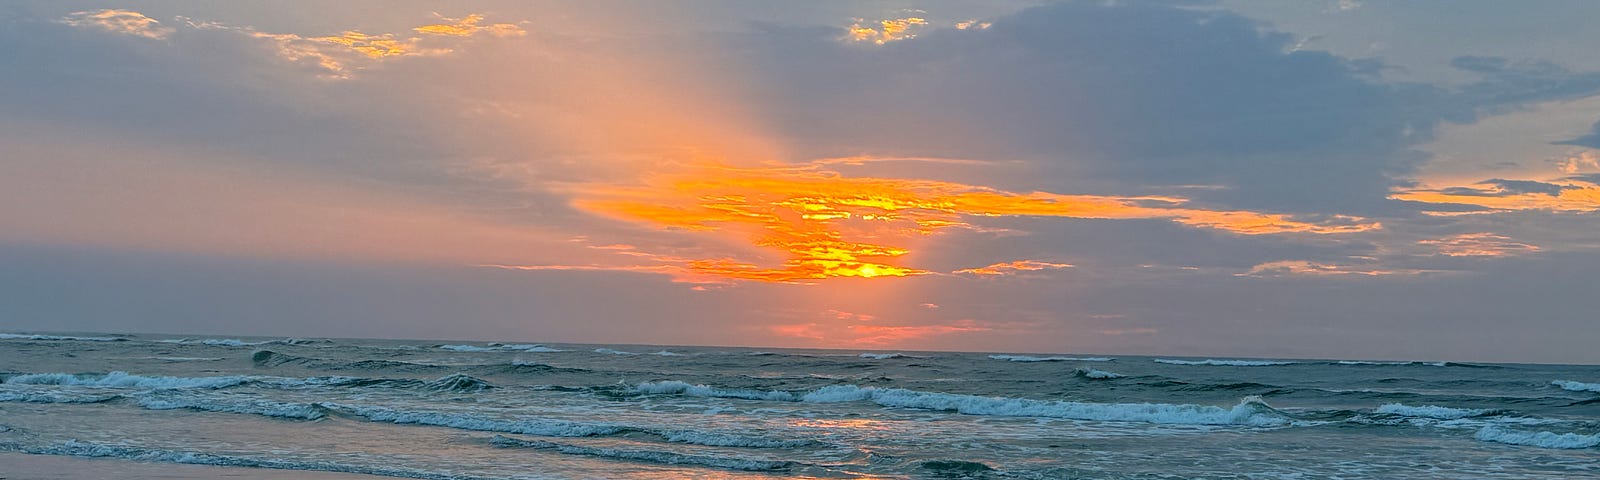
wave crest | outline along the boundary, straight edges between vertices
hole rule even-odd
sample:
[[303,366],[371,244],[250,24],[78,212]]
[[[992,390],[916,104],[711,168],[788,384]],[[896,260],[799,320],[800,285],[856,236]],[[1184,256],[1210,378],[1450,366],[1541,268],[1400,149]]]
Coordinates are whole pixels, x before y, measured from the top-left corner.
[[24,374],[7,378],[4,383],[16,385],[49,385],[168,389],[196,388],[201,389],[218,389],[241,385],[255,381],[258,377],[242,376],[187,377],[132,375],[122,371],[114,371],[104,375],[76,375],[61,373]]
[[1299,362],[1285,361],[1247,360],[1218,360],[1214,359],[1198,360],[1154,359],[1156,363],[1179,365],[1229,366],[1277,366],[1295,364]]
[[783,391],[764,391],[722,388],[677,381],[662,381],[639,384],[635,392],[650,394],[676,394],[689,396],[811,403],[837,403],[859,401],[869,401],[888,407],[951,411],[971,415],[1062,418],[1080,420],[1141,422],[1164,424],[1223,425],[1252,425],[1263,426],[1288,424],[1291,420],[1255,396],[1247,397],[1237,405],[1230,408],[1203,405],[1135,403],[1094,403],[995,397],[849,385],[828,386],[801,394]]
[[1497,410],[1455,408],[1432,405],[1416,406],[1409,406],[1398,403],[1388,403],[1380,406],[1373,411],[1377,413],[1411,417],[1451,420],[1495,414],[1502,412]]
[[1557,386],[1565,390],[1583,392],[1595,392],[1600,393],[1600,384],[1592,383],[1584,383],[1572,381],[1558,380],[1550,383]]
[[1074,375],[1078,377],[1089,379],[1109,379],[1122,378],[1123,375],[1112,372],[1100,370],[1088,367],[1080,367],[1074,370]]
[[1097,362],[1106,362],[1113,361],[1116,359],[1107,357],[1082,357],[1050,356],[1046,357],[1019,355],[989,355],[988,358],[1013,362],[1055,362],[1074,361]]
[[1600,434],[1587,435],[1574,433],[1563,433],[1559,434],[1547,431],[1531,432],[1508,429],[1491,425],[1478,430],[1474,436],[1477,440],[1517,445],[1556,449],[1579,449],[1600,446]]

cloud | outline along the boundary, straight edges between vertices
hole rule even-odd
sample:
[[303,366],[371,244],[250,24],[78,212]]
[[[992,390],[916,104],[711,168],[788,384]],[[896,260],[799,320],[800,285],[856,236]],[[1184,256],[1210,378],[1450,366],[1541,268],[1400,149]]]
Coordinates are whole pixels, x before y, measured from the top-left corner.
[[877,25],[863,24],[866,20],[858,19],[846,28],[846,35],[844,39],[855,42],[868,42],[880,45],[890,42],[909,39],[916,37],[915,30],[928,24],[927,20],[917,17],[905,17],[907,18],[889,19],[878,21]]
[[496,37],[524,36],[526,32],[514,24],[494,24],[479,26],[484,17],[479,14],[472,14],[460,19],[439,17],[445,21],[454,23],[424,25],[411,29],[424,36],[404,36],[394,33],[369,34],[354,30],[346,31],[338,35],[320,36],[306,36],[290,33],[270,33],[257,31],[250,27],[231,27],[214,23],[205,24],[207,28],[237,31],[250,37],[275,43],[279,56],[292,62],[313,64],[325,71],[329,78],[348,79],[355,71],[373,63],[405,57],[446,55],[453,50],[431,41],[426,36],[445,37],[470,37],[481,33]]
[[1576,174],[1586,169],[1593,171],[1600,170],[1600,154],[1593,151],[1584,151],[1577,154],[1569,156],[1561,161],[1559,167],[1562,172],[1568,174]]
[[1228,11],[1145,2],[1069,2],[1037,7],[990,19],[988,29],[929,28],[883,49],[846,48],[816,30],[773,27],[727,42],[741,45],[736,61],[758,76],[766,91],[785,93],[754,98],[767,124],[793,138],[802,159],[860,155],[1022,159],[1031,167],[994,184],[999,188],[1082,191],[1110,186],[1216,185],[1226,188],[1193,192],[1192,200],[1242,209],[1374,216],[1406,213],[1407,205],[1386,199],[1428,156],[1417,148],[1431,140],[1440,123],[1470,123],[1483,116],[1514,111],[1542,102],[1579,98],[1600,91],[1600,75],[1566,70],[1554,64],[1465,56],[1456,64],[1475,78],[1454,86],[1385,82],[1382,63],[1310,50],[1289,51],[1298,39]]
[[1589,134],[1566,140],[1555,142],[1555,144],[1564,145],[1572,145],[1600,149],[1600,121],[1598,121],[1591,127],[1591,131]]
[[[679,265],[695,272],[743,280],[793,282],[839,277],[903,277],[929,274],[929,270],[903,265],[895,259],[911,252],[907,244],[946,230],[974,228],[973,218],[1023,216],[1093,219],[1167,219],[1190,227],[1214,229],[1241,235],[1263,235],[1296,233],[1320,235],[1361,232],[1381,228],[1380,224],[1355,217],[1339,216],[1302,220],[1287,215],[1242,211],[1217,211],[1185,207],[1186,199],[1174,197],[1130,197],[1007,192],[986,187],[942,181],[840,176],[835,172],[818,168],[741,168],[713,165],[647,180],[644,185],[589,184],[572,187],[577,209],[655,228],[717,235],[786,254],[781,266],[771,267],[723,256],[691,260]],[[1025,263],[1011,269],[1045,266]]]
[[[373,63],[403,57],[444,55],[452,51],[448,46],[430,41],[427,37],[469,37],[480,34],[496,37],[510,37],[527,35],[518,25],[502,23],[478,25],[485,17],[480,14],[471,14],[461,18],[438,17],[449,23],[424,25],[411,30],[424,36],[405,36],[395,33],[371,34],[349,29],[336,35],[309,35],[260,31],[253,27],[179,17],[181,29],[231,32],[275,44],[277,55],[291,62],[313,65],[321,69],[328,78],[348,79],[352,73]],[[100,10],[91,12],[76,12],[62,19],[62,23],[79,27],[97,27],[108,31],[154,39],[166,39],[179,31],[138,12],[126,10]]]
[[1021,272],[1068,268],[1074,267],[1070,264],[1055,263],[1031,260],[1019,260],[1017,261],[998,263],[987,266],[957,270],[951,273],[962,274],[969,274],[981,276],[992,276],[1013,275]]
[[1509,237],[1486,232],[1461,234],[1439,239],[1420,240],[1418,244],[1435,247],[1440,255],[1455,257],[1502,257],[1533,253],[1539,251],[1540,247],[1525,243],[1518,242]]
[[[1497,179],[1465,185],[1400,190],[1390,196],[1395,199],[1421,203],[1426,212],[1441,215],[1498,213],[1531,210],[1573,213],[1582,213],[1600,210],[1600,185],[1582,176],[1544,181],[1518,181]],[[1479,207],[1481,210],[1461,210],[1460,206]]]
[[481,33],[499,37],[522,36],[526,35],[526,31],[515,24],[499,23],[484,25],[478,25],[485,17],[480,14],[471,14],[461,18],[439,17],[447,23],[426,25],[413,28],[413,31],[423,34],[466,37]]
[[161,25],[160,22],[136,11],[112,9],[75,12],[61,19],[62,23],[77,27],[90,27],[97,28],[110,32],[158,40],[165,39],[176,31],[173,28]]
[[1346,265],[1323,263],[1305,260],[1282,260],[1257,264],[1245,272],[1235,276],[1260,277],[1311,276],[1317,277],[1336,276],[1364,276],[1371,277],[1395,275],[1412,275],[1429,273],[1425,270],[1413,269],[1391,269],[1374,266]]

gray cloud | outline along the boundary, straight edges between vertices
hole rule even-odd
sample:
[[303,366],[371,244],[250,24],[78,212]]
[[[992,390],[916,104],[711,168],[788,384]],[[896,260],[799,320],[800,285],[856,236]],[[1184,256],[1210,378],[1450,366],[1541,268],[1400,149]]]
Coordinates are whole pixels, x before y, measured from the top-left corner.
[[1575,138],[1554,143],[1560,145],[1573,145],[1600,149],[1600,121],[1597,121],[1592,128],[1591,134],[1580,136]]

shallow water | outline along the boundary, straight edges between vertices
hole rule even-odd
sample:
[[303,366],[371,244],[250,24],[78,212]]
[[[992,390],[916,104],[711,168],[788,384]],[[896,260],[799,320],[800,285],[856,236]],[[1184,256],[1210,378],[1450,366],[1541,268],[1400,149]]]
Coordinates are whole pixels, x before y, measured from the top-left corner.
[[35,454],[118,457],[147,461],[362,473],[410,478],[1139,478],[1571,478],[1600,475],[1600,366],[1583,366],[953,353],[405,341],[11,334],[0,335],[0,450]]

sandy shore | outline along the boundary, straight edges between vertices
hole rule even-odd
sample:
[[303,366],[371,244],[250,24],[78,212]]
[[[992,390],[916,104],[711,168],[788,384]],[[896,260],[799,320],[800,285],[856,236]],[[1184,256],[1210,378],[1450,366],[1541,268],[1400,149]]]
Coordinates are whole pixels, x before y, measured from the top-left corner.
[[171,480],[233,479],[248,480],[371,480],[388,478],[356,474],[303,471],[138,462],[111,458],[88,458],[10,453],[0,453],[0,480],[110,480],[127,479],[150,480],[156,479]]

